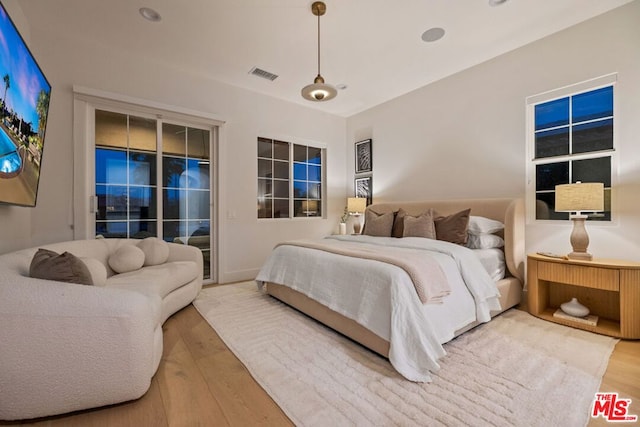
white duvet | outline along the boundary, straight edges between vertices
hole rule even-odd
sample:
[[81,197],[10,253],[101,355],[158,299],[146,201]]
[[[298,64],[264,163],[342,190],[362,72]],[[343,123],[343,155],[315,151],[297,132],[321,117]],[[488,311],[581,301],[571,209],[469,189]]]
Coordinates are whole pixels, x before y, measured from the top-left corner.
[[407,379],[420,382],[431,381],[430,373],[440,369],[437,360],[446,354],[442,345],[453,338],[457,331],[476,321],[485,322],[490,320],[490,311],[500,309],[496,284],[470,249],[443,241],[420,238],[394,238],[361,236],[332,236],[328,238],[358,242],[364,245],[375,245],[384,251],[384,246],[397,246],[416,250],[438,262],[450,283],[451,295],[445,297],[442,304],[422,304],[407,273],[401,268],[378,261],[342,256],[319,250],[286,245],[281,245],[273,251],[255,279],[260,287],[266,282],[273,282],[291,287],[343,315],[354,320],[390,343],[389,360],[396,370]]

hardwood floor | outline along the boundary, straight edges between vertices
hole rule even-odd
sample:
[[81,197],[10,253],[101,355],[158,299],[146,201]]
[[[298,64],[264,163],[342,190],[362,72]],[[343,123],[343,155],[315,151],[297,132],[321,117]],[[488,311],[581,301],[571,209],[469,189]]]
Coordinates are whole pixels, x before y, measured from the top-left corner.
[[[640,340],[628,341],[630,340],[621,340],[616,346],[609,361],[609,365],[601,383],[600,392],[618,392],[620,398],[633,399],[629,409],[629,415],[638,415],[638,422],[633,424],[625,423],[614,423],[618,425],[640,425]],[[599,426],[611,426],[612,424],[607,422],[601,417],[590,420],[589,427]]]
[[[164,354],[158,370],[147,393],[136,401],[60,416],[19,423],[0,422],[0,425],[25,425],[59,427],[159,426],[292,426],[291,422],[264,390],[255,382],[246,369],[191,304],[190,305],[168,319],[164,326]],[[640,341],[621,341],[615,348],[600,389],[604,392],[618,392],[621,397],[632,399],[630,414],[640,415]],[[589,426],[601,426],[608,425],[603,418],[590,421]]]

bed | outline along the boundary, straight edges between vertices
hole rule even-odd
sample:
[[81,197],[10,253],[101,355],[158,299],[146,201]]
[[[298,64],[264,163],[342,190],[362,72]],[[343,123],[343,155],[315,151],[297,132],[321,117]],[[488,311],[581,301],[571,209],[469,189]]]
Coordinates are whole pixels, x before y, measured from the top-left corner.
[[[499,222],[504,228],[490,231],[491,239],[502,240],[503,246],[497,249],[468,249],[466,245],[419,237],[362,236],[329,236],[321,242],[311,241],[284,242],[275,248],[256,278],[259,287],[276,298],[387,358],[398,372],[409,380],[423,382],[431,380],[431,373],[439,369],[438,359],[445,355],[442,344],[518,304],[521,300],[524,274],[524,205],[522,199],[460,199],[397,203],[382,203],[370,205],[367,209],[363,234],[371,234],[367,222],[373,227],[392,215],[395,226],[399,221],[400,213],[416,223],[428,213],[441,224],[467,211],[468,217],[477,220]],[[448,282],[446,289],[431,290],[433,299],[425,301],[417,283],[426,281],[423,272],[411,270],[417,259],[427,252],[440,271],[433,269],[434,279],[445,276]],[[504,269],[499,273],[492,271],[478,255],[498,251]],[[349,251],[363,248],[364,256],[355,256]],[[415,286],[406,285],[407,280]]]

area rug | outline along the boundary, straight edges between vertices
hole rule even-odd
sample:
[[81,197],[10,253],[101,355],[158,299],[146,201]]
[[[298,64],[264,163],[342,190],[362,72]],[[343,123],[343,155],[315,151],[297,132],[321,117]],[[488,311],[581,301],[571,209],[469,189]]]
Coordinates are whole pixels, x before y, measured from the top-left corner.
[[441,359],[441,367],[431,383],[413,383],[400,376],[385,358],[381,357],[258,290],[254,281],[204,289],[193,304],[248,369],[256,380],[297,426],[387,425],[454,426],[585,426],[589,420],[590,408],[617,340],[543,321],[517,309],[509,310],[488,323],[477,327],[445,345],[447,355]]

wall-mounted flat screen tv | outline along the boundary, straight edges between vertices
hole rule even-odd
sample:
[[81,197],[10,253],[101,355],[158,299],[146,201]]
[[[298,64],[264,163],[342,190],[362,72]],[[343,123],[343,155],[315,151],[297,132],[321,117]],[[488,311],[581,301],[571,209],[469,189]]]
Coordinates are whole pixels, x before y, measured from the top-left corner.
[[0,203],[32,207],[36,205],[50,97],[51,87],[23,39],[2,4],[0,3],[0,84]]

